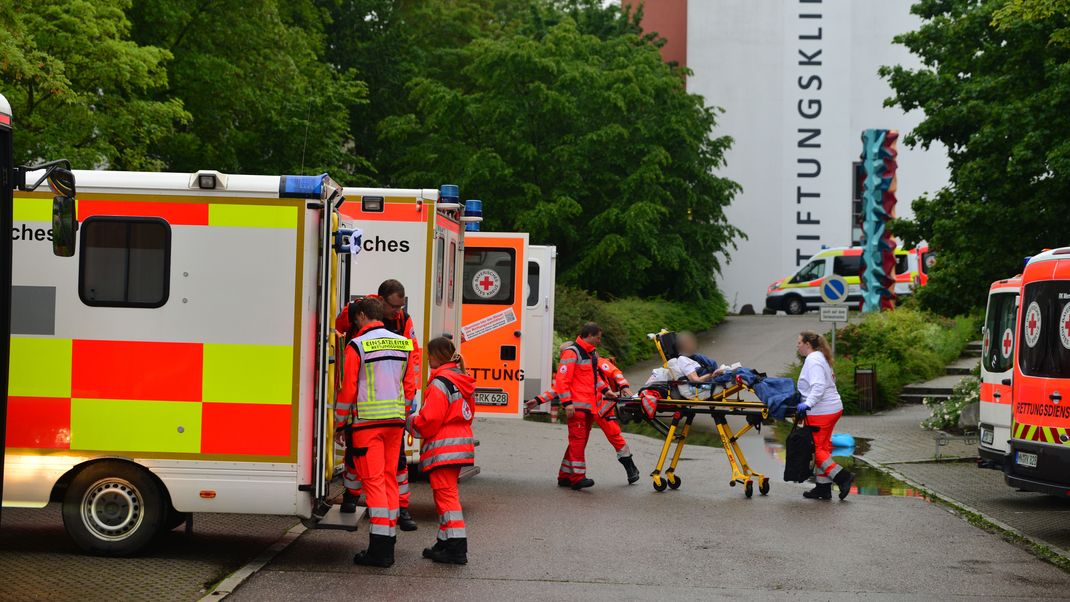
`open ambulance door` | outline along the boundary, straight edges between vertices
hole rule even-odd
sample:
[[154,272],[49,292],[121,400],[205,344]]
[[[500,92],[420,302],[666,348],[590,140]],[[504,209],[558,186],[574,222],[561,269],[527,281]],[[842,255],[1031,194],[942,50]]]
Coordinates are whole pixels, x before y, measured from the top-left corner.
[[522,342],[524,331],[525,284],[527,279],[527,263],[528,233],[466,232],[461,283],[463,304],[462,309],[461,346],[469,372],[476,379],[475,403],[478,414],[493,414],[522,417],[524,372],[522,361]]
[[[522,339],[522,367],[524,374],[522,400],[531,399],[550,387],[552,358],[556,351],[553,347],[553,334],[557,247],[533,245],[528,247],[524,318],[524,335]],[[550,408],[545,406],[541,411],[549,412]]]

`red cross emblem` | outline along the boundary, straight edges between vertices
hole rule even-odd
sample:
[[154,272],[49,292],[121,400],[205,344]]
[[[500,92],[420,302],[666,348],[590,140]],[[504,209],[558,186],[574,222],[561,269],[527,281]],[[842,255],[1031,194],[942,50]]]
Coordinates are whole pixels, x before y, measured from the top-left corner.
[[1003,357],[1010,357],[1011,350],[1013,343],[1013,338],[1010,329],[1007,329],[1004,334],[1002,345],[1003,349]]
[[1036,316],[1031,314],[1028,324],[1027,323],[1029,330],[1029,334],[1031,337],[1035,335],[1035,331],[1037,326]]
[[494,297],[501,290],[502,282],[501,276],[497,272],[492,269],[487,268],[479,271],[470,280],[473,291],[480,297],[484,299],[489,299]]
[[495,281],[488,276],[484,276],[482,280],[479,281],[479,285],[486,291],[488,291],[495,285]]
[[1025,342],[1028,347],[1032,348],[1039,342],[1040,331],[1042,327],[1042,320],[1039,303],[1035,301],[1029,304],[1025,316]]

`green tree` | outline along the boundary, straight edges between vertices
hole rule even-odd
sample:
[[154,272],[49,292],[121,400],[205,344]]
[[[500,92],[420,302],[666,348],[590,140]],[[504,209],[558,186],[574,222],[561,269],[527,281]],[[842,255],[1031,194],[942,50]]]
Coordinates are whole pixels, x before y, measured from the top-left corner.
[[889,102],[907,110],[922,109],[926,117],[905,142],[926,147],[938,141],[949,149],[950,184],[932,196],[913,201],[915,219],[895,222],[891,229],[909,242],[927,239],[940,253],[928,286],[918,292],[920,304],[946,314],[962,313],[982,304],[990,282],[1020,272],[1023,257],[1045,248],[1066,244],[1066,232],[1070,230],[1070,213],[1064,210],[1070,187],[1070,111],[1070,50],[1067,46],[1068,9],[1066,0],[990,0],[922,0],[911,9],[925,21],[919,29],[895,38],[923,60],[921,68],[886,67],[881,70],[896,94]]
[[466,197],[486,200],[486,227],[528,231],[534,240],[559,246],[559,282],[611,295],[661,295],[707,297],[714,295],[713,274],[719,266],[718,255],[726,252],[740,232],[726,221],[723,211],[739,188],[734,182],[713,175],[732,140],[711,135],[717,111],[686,91],[682,72],[664,64],[656,47],[634,34],[600,37],[580,32],[572,19],[565,19],[538,37],[520,34],[477,39],[460,50],[465,65],[454,85],[423,77],[408,84],[415,112],[386,118],[381,127],[384,143],[407,151],[391,163],[395,179],[411,182],[457,182]]
[[189,121],[180,101],[160,93],[167,85],[165,65],[171,54],[153,44],[140,45],[130,39],[130,24],[124,13],[131,1],[96,2],[87,0],[15,0],[0,4],[0,89],[12,104],[18,134],[15,139],[16,161],[26,163],[59,158],[70,159],[75,168],[158,169],[164,164],[151,150],[154,144],[174,131],[176,126]]
[[367,92],[351,71],[333,68],[324,59],[326,44],[323,23],[327,15],[310,0],[135,0],[130,14],[136,40],[161,46],[172,54],[169,87],[164,93],[181,99],[194,118],[187,126],[161,140],[157,148],[170,170],[187,171],[206,169],[245,173],[345,172],[361,170],[365,164],[353,151],[353,142],[348,132],[350,107],[362,103]]

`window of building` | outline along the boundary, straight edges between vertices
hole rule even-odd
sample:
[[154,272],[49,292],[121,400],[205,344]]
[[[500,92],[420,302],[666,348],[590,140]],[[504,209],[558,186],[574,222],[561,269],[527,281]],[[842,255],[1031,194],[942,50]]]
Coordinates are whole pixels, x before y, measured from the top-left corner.
[[90,217],[81,224],[81,241],[79,279],[79,295],[83,303],[91,306],[155,308],[163,306],[167,301],[169,294],[171,231],[167,222],[157,218],[113,217]]

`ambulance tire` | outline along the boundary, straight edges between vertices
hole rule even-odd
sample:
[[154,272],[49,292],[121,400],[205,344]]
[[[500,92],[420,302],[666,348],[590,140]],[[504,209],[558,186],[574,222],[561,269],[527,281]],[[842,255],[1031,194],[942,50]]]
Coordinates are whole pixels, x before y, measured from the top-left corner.
[[105,556],[127,556],[138,552],[156,536],[168,518],[167,505],[160,485],[146,470],[126,462],[105,461],[90,465],[76,475],[67,490],[62,507],[63,522],[69,535],[78,547],[90,554]]
[[806,305],[803,299],[796,295],[791,295],[785,299],[785,303],[784,307],[787,314],[792,315],[800,315],[806,312]]

